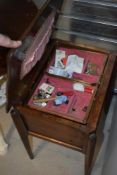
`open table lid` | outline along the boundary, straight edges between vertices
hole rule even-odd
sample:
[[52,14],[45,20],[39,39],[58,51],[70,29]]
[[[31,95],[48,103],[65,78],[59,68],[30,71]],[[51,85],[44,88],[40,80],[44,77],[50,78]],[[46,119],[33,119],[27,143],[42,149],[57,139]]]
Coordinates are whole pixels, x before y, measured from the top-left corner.
[[[5,0],[1,0],[0,3],[0,33],[1,33],[10,37],[13,39],[19,40],[21,37],[21,36],[30,25],[36,17],[39,11],[36,6],[32,1],[24,0],[16,1],[18,0],[11,0],[13,1]],[[9,51],[9,49],[7,48],[0,47],[0,74],[2,74],[6,73],[6,61],[7,55]]]
[[[20,37],[19,39],[22,39],[22,44],[20,48],[14,49],[11,50],[8,57],[8,70],[7,68],[8,73],[7,94],[7,111],[9,111],[12,105],[17,104],[15,103],[20,103],[26,94],[28,94],[28,90],[29,90],[31,85],[26,82],[32,81],[36,81],[30,78],[30,74],[32,78],[33,74],[32,76],[33,67],[35,70],[36,64],[41,58],[44,52],[46,46],[50,39],[52,30],[53,29],[53,25],[56,20],[58,11],[61,6],[63,1],[61,0],[44,0],[44,2],[40,0],[38,6],[41,2],[41,8],[36,17],[36,20],[31,23],[30,25]],[[28,89],[26,85],[26,84],[28,84]]]
[[46,1],[44,6],[45,7],[41,9],[41,13],[39,13],[38,17],[31,29],[25,35],[25,36],[22,41],[22,45],[14,51],[14,49],[10,56],[21,61],[22,62],[21,64],[20,79],[21,79],[31,71],[32,69],[41,58],[45,50],[45,48],[49,41],[52,33],[53,27],[53,25],[57,16],[57,11],[61,5],[62,3],[62,1],[56,1],[56,2],[53,0],[49,1]]
[[0,3],[0,33],[7,35],[13,39],[18,39],[20,38],[22,34],[33,20],[37,14],[38,12],[38,10],[36,6],[32,1],[24,0],[16,1],[18,0],[12,0],[11,2],[7,0],[1,0]]

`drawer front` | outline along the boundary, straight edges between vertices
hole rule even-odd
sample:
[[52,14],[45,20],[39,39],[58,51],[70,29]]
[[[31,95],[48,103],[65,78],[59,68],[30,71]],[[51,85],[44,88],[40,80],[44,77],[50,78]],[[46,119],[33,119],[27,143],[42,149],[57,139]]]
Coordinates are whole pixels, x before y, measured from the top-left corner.
[[80,130],[80,127],[76,128],[73,125],[71,121],[63,119],[61,119],[53,115],[27,108],[22,108],[22,106],[19,110],[21,114],[21,116],[28,129],[29,133],[33,133],[31,134],[34,135],[38,137],[44,138],[51,141],[56,142],[60,144],[65,145],[69,147],[72,147],[81,151],[81,152],[85,152],[83,151],[84,149],[87,141],[86,137],[87,138],[85,134]]

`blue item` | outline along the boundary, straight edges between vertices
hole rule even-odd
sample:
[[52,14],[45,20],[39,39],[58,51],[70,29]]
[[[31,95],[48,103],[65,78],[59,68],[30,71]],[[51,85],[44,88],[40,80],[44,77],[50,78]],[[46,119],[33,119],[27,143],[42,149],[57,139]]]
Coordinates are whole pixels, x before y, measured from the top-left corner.
[[57,105],[60,105],[64,103],[68,103],[68,97],[63,95],[59,96],[58,95],[54,102],[56,106]]

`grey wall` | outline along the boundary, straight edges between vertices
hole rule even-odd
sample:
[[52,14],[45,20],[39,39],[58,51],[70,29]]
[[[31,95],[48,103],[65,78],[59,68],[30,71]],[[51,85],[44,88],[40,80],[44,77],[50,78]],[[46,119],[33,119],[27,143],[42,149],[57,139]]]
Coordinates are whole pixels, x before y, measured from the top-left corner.
[[102,172],[102,175],[117,175],[117,96],[114,98],[116,98],[115,101],[113,115],[112,123],[110,133],[107,145],[106,151],[104,164]]

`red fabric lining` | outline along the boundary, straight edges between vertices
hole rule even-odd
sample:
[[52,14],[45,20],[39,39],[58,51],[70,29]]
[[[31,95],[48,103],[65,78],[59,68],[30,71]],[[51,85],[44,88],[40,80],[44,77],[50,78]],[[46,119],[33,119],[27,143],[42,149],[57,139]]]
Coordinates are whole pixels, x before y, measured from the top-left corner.
[[[75,119],[79,121],[84,121],[82,120],[86,119],[87,111],[89,112],[91,106],[93,94],[84,92],[81,92],[73,90],[73,83],[72,81],[68,81],[60,78],[53,77],[52,75],[48,75],[45,73],[40,82],[33,95],[34,95],[37,93],[38,89],[43,82],[44,84],[47,80],[48,79],[51,85],[55,87],[55,89],[51,97],[55,97],[58,90],[56,89],[63,88],[65,92],[66,91],[74,91],[73,95],[68,97],[69,101],[69,103],[67,104],[63,104],[59,106],[55,106],[53,103],[53,101],[50,101],[48,102],[46,107],[39,107],[40,110],[40,108],[43,110],[49,112],[49,111],[52,112],[52,111],[58,114],[58,113],[64,115],[69,118],[69,117]],[[94,52],[66,48],[60,47],[56,49],[58,49],[66,51],[66,55],[68,56],[69,55],[75,54],[79,56],[79,57],[83,57],[85,60],[84,68],[83,69],[83,73],[79,74],[75,73],[74,76],[74,78],[83,80],[90,83],[95,83],[99,82],[100,77],[103,71],[107,56],[108,55]],[[98,76],[86,74],[84,71],[85,71],[87,64],[90,60],[91,61],[99,66],[98,72]],[[55,55],[55,53],[53,53],[51,61],[46,71],[48,72],[49,67],[54,65]],[[33,101],[33,97],[29,100],[28,104],[30,107],[34,107]],[[94,87],[93,87],[94,89],[96,88]]]
[[[84,120],[83,119],[85,118],[86,112],[83,111],[83,108],[89,106],[92,95],[93,94],[83,92],[75,91],[74,92],[73,96],[68,97],[69,101],[69,103],[67,104],[63,104],[59,106],[57,106],[53,105],[53,101],[50,101],[48,102],[46,107],[44,107],[44,110],[48,111],[52,111],[66,115],[69,117],[69,116],[73,117]],[[73,82],[69,81],[66,81],[62,79],[60,79],[46,75],[44,75],[41,81],[35,91],[33,95],[35,95],[37,92],[39,88],[42,83],[46,82],[46,81],[48,78],[51,83],[49,84],[55,87],[55,89],[51,97],[55,97],[58,88],[62,88],[67,91],[73,90]],[[34,106],[33,101],[33,97],[29,100],[28,105],[30,106]],[[72,108],[75,108],[75,111],[72,111]],[[43,107],[39,107],[39,108],[43,108]],[[75,99],[75,104],[74,102]]]
[[[100,77],[101,73],[102,75],[103,70],[107,57],[107,55],[105,54],[95,52],[80,50],[76,49],[72,49],[60,47],[59,48],[55,48],[61,50],[62,50],[66,52],[66,56],[68,56],[74,54],[79,56],[80,57],[84,58],[84,66],[82,74],[76,74],[75,72],[74,77],[75,78],[82,79],[84,81],[91,83],[97,83],[99,81]],[[93,62],[91,63],[97,64],[98,69],[97,70],[97,74],[99,75],[95,76],[97,75],[90,75],[85,73],[85,72],[87,65],[89,62]],[[53,66],[55,61],[55,52],[52,56],[52,59],[48,67],[47,72],[48,72],[50,66]]]

